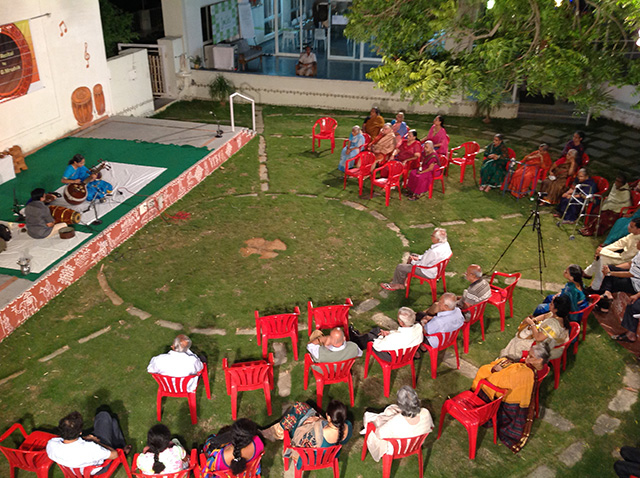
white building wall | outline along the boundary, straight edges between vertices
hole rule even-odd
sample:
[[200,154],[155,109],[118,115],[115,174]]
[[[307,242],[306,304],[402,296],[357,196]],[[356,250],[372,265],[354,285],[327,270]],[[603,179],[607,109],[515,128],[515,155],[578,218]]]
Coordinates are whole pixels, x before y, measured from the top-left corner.
[[162,0],[162,7],[165,36],[170,37],[183,37],[184,45],[184,51],[191,57],[199,56],[204,59],[203,51],[203,47],[201,17],[201,8],[218,2],[220,0]]
[[154,112],[154,108],[147,49],[127,49],[116,56],[108,59],[107,64],[110,74],[110,87],[112,94],[112,115],[147,116]]
[[615,102],[613,107],[602,112],[602,116],[606,118],[611,119],[636,128],[640,128],[640,110],[632,108],[640,101],[640,95],[634,86],[627,85],[622,87],[610,87],[609,92],[612,96]]
[[0,103],[0,116],[3,120],[0,130],[0,150],[16,144],[29,151],[80,127],[75,116],[71,98],[74,91],[79,87],[86,87],[93,91],[94,85],[101,85],[106,109],[101,115],[97,113],[95,99],[92,94],[91,103],[84,106],[85,118],[91,117],[91,122],[111,112],[109,73],[106,62],[98,0],[0,0],[0,25],[29,19],[35,54],[43,88],[14,99]]

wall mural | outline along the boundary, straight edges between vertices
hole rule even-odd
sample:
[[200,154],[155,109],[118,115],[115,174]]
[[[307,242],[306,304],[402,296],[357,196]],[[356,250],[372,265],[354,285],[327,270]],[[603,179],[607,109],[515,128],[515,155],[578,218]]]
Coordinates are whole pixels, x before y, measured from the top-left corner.
[[42,87],[35,57],[28,19],[13,23],[0,25],[0,103],[19,97]]

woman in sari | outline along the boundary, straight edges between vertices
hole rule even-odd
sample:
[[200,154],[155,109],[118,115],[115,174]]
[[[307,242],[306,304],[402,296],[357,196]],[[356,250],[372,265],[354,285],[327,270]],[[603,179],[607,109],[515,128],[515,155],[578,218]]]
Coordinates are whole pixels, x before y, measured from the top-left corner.
[[201,474],[201,478],[213,478],[216,471],[229,470],[235,475],[242,473],[249,462],[260,457],[264,450],[264,445],[257,425],[251,420],[243,418],[237,420],[230,426],[223,427],[217,434],[210,435],[206,440],[203,451],[207,460]]
[[535,190],[537,185],[532,183],[536,178],[540,169],[547,170],[551,167],[552,161],[548,151],[548,144],[542,143],[537,150],[525,156],[512,175],[509,185],[509,189],[512,195],[518,198],[525,196],[531,189]]
[[385,123],[384,118],[380,115],[380,111],[378,107],[373,107],[370,111],[370,115],[366,119],[363,125],[364,132],[368,134],[371,138],[375,138],[379,133],[381,129]]
[[402,139],[400,144],[393,153],[393,159],[404,163],[415,160],[419,160],[422,154],[423,147],[418,140],[416,130],[411,130],[407,133],[406,138]]
[[346,163],[351,159],[358,155],[365,143],[365,139],[363,135],[359,126],[355,125],[352,129],[349,137],[348,144],[343,148],[341,153],[341,157],[338,168],[340,171],[344,172],[346,167]]
[[104,180],[98,179],[98,176],[85,166],[85,159],[81,154],[76,154],[68,163],[63,175],[61,182],[65,184],[79,184],[86,181],[86,186],[87,194],[86,201],[92,201],[96,196],[99,200],[113,191],[113,186]]
[[571,149],[562,157],[555,162],[551,167],[546,178],[542,183],[540,192],[546,193],[546,200],[551,204],[557,204],[560,200],[564,192],[568,189],[567,182],[567,178],[575,176],[578,170],[578,166],[576,162],[577,150]]
[[[591,217],[585,219],[585,226],[579,231],[582,236],[602,235],[612,227],[617,219],[620,218],[620,213],[623,208],[631,206],[631,192],[625,176],[620,173],[616,178],[614,183],[607,197],[604,201],[601,207],[599,221]],[[598,224],[598,229],[596,232],[596,224]]]
[[583,279],[583,271],[581,267],[575,264],[572,264],[566,268],[563,275],[568,281],[559,293],[547,296],[542,303],[537,306],[533,313],[533,316],[538,316],[546,313],[550,311],[550,305],[553,299],[558,296],[566,296],[570,301],[570,312],[575,312],[579,310],[585,305],[586,297],[584,293]]
[[486,146],[484,154],[484,161],[480,171],[481,179],[480,191],[488,192],[493,187],[500,187],[506,175],[506,168],[508,161],[508,150],[504,142],[502,134],[496,134],[492,143]]
[[421,140],[421,142],[432,141],[434,148],[437,153],[446,157],[448,156],[449,139],[444,126],[445,119],[442,115],[438,115],[433,119],[433,124],[430,128],[426,137]]
[[[498,410],[497,417],[497,429],[500,440],[515,453],[519,452],[525,445],[529,437],[535,415],[534,398],[538,388],[537,373],[548,363],[550,356],[550,349],[548,343],[540,343],[531,347],[524,363],[514,362],[506,358],[499,358],[489,364],[480,367],[472,384],[472,390],[476,390],[480,381],[484,379],[496,386],[508,390]],[[495,392],[486,386],[479,393],[479,397],[489,403],[495,396]]]
[[424,143],[424,150],[419,168],[411,170],[410,172],[407,186],[411,194],[409,200],[417,200],[423,194],[429,191],[434,179],[434,175],[440,166],[438,155],[434,150],[434,144],[429,140]]
[[583,155],[585,151],[585,147],[583,142],[585,137],[585,133],[581,131],[576,131],[573,135],[572,140],[568,141],[565,146],[561,154],[564,158],[570,149],[576,150],[576,155],[575,160],[578,168],[582,166]]
[[550,311],[542,315],[536,317],[530,316],[525,318],[522,322],[515,336],[500,353],[500,357],[506,357],[514,361],[519,361],[523,352],[529,350],[534,341],[538,343],[547,342],[551,350],[551,360],[561,357],[563,350],[560,348],[556,349],[553,347],[566,342],[569,336],[570,326],[569,316],[571,304],[567,296],[560,295],[554,297],[550,305]]
[[[352,424],[347,418],[347,408],[343,403],[337,400],[332,400],[328,405],[326,415],[320,414],[306,403],[302,402],[295,402],[278,422],[269,428],[263,430],[263,436],[270,441],[282,440],[285,432],[290,435],[292,447],[323,448],[347,443],[352,433]],[[296,460],[298,468],[302,465],[300,460]]]
[[588,196],[597,192],[598,188],[596,182],[588,174],[586,168],[581,168],[578,172],[573,184],[562,196],[556,211],[552,214],[557,217],[564,217],[563,223],[574,223],[577,219],[583,207],[582,204],[587,201]]
[[396,137],[397,143],[399,144],[407,134],[409,130],[407,125],[404,119],[404,112],[400,110],[396,115],[395,119],[391,121],[392,130]]

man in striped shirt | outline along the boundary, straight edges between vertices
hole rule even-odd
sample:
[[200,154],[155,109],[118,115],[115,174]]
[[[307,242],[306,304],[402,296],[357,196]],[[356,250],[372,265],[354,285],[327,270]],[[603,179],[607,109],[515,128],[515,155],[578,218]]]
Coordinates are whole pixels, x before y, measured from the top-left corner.
[[[481,267],[476,264],[472,264],[467,269],[465,275],[466,280],[470,282],[470,286],[465,290],[463,292],[462,296],[458,296],[457,306],[461,309],[467,308],[488,299],[491,295],[491,291],[489,283],[483,278],[483,273]],[[465,312],[465,320],[469,320],[469,314]]]

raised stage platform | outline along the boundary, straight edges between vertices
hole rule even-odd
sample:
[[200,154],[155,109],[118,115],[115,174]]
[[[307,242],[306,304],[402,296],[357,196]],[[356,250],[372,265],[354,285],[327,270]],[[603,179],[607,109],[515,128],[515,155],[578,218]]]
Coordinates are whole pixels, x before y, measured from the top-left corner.
[[[82,223],[75,226],[78,237],[77,243],[39,271],[23,276],[17,268],[0,268],[0,342],[42,307],[150,221],[192,189],[246,144],[255,134],[252,130],[223,128],[223,138],[215,138],[217,125],[127,117],[113,117],[80,132],[75,136],[57,140],[25,158],[29,169],[18,174],[16,178],[0,186],[0,222],[8,223],[15,222],[13,211],[15,201],[23,205],[29,197],[30,191],[38,187],[56,191],[61,185],[60,179],[69,159],[76,153],[84,154],[88,167],[102,159],[114,164],[116,170],[128,168],[134,172],[130,185],[107,200],[109,210],[99,211],[101,224],[82,225],[93,221],[96,211],[84,211]],[[14,225],[15,232],[21,235],[20,240],[31,241],[22,245],[27,254],[36,254],[35,249],[47,245],[30,239]],[[143,168],[153,171],[146,183],[135,184],[135,173]],[[63,240],[56,238],[40,241],[51,241],[51,248],[61,246]],[[12,252],[12,240],[8,248],[3,254]],[[117,192],[119,185],[112,184]]]

